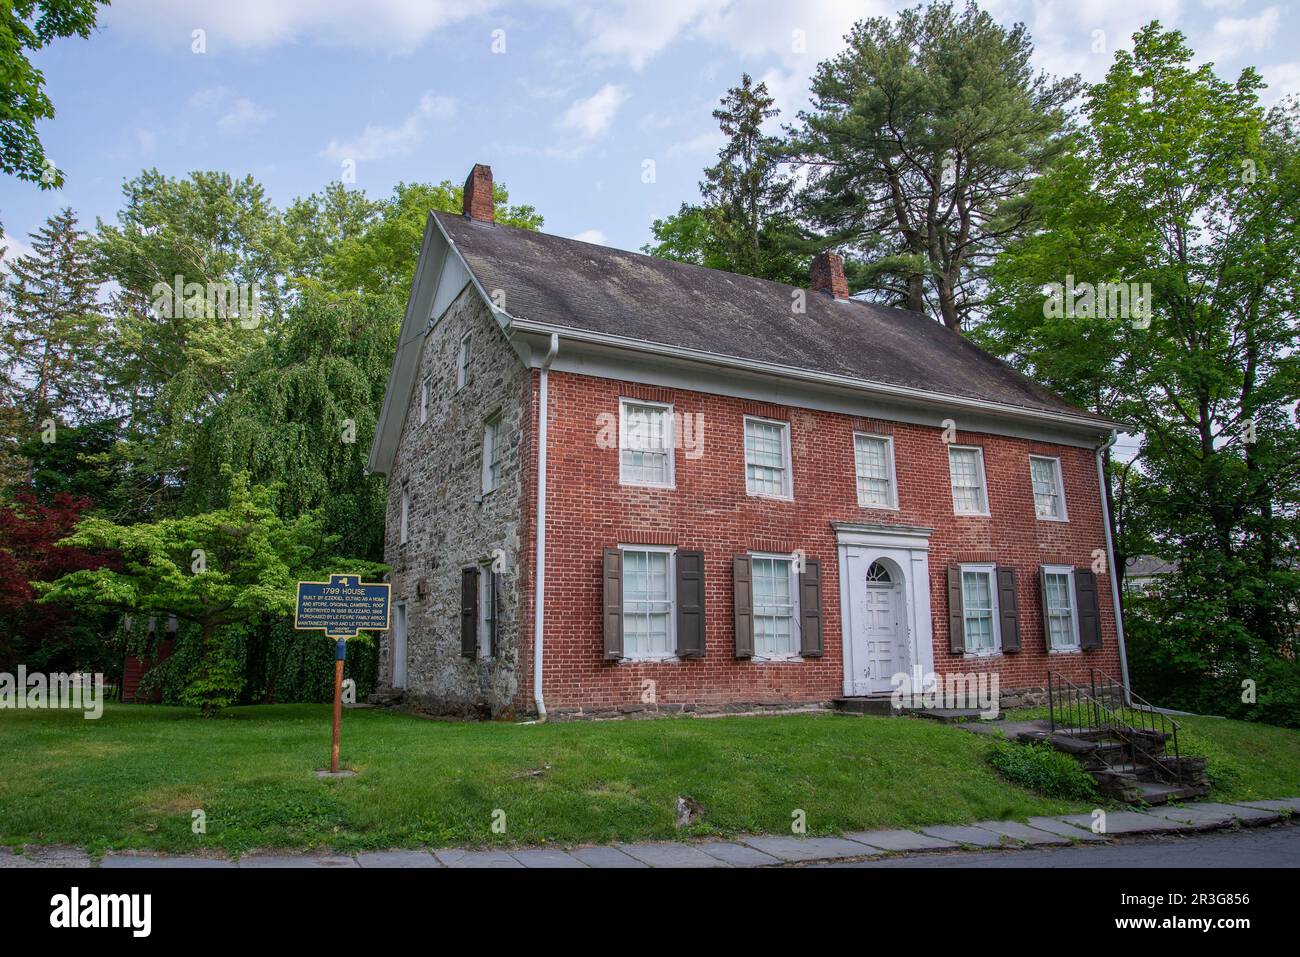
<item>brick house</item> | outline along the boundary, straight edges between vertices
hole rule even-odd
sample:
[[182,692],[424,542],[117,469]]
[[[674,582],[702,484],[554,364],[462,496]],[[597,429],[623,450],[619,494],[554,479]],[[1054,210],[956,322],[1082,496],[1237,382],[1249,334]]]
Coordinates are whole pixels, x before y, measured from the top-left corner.
[[394,627],[381,641],[381,679],[419,708],[442,713],[502,714],[715,709],[759,703],[795,704],[888,693],[896,674],[997,673],[1002,689],[1041,689],[1050,670],[1085,684],[1091,669],[1124,674],[1122,623],[1117,620],[1099,455],[1122,424],[1077,409],[926,316],[849,299],[839,256],[819,256],[807,290],[494,224],[490,168],[477,164],[466,182],[464,215],[431,212],[370,460],[370,469],[389,477],[385,551],[393,585]]

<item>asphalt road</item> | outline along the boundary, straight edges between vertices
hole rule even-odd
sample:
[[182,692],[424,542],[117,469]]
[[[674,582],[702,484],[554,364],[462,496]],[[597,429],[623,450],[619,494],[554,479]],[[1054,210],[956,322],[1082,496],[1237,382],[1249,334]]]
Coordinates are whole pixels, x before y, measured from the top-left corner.
[[1300,827],[1283,824],[1246,830],[1127,839],[1114,844],[1035,849],[921,855],[855,862],[829,863],[815,866],[846,868],[905,867],[914,868],[1037,868],[1052,867],[1089,868],[1157,867],[1162,868],[1300,868]]

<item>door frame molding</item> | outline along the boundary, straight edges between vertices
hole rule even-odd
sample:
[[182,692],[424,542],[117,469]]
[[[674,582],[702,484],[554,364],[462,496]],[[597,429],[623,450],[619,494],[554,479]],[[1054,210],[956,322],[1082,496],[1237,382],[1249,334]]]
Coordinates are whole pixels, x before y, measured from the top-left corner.
[[842,683],[844,696],[852,696],[854,618],[851,599],[852,585],[849,570],[850,560],[863,560],[867,566],[878,558],[888,559],[902,570],[904,579],[902,585],[911,669],[920,669],[922,677],[934,671],[928,551],[932,528],[905,525],[832,522],[838,549],[841,615]]

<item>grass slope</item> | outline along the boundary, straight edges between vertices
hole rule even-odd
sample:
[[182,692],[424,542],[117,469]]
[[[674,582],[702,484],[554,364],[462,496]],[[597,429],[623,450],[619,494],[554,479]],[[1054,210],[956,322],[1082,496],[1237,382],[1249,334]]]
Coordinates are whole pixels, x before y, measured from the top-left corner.
[[[0,711],[0,843],[64,843],[184,851],[262,847],[327,847],[342,850],[373,847],[597,842],[673,838],[675,797],[691,794],[708,812],[691,835],[789,831],[795,809],[805,810],[809,835],[880,826],[909,826],[1079,811],[1082,806],[1040,797],[1002,781],[984,761],[987,740],[931,721],[813,715],[551,724],[539,726],[445,723],[379,711],[350,711],[344,716],[343,761],[360,772],[358,778],[321,782],[310,773],[328,757],[329,708],[318,704],[234,708],[209,721],[186,709],[111,704],[98,722],[60,711]],[[1194,743],[1236,752],[1228,771],[1237,797],[1290,796],[1300,789],[1300,734],[1228,721],[1193,727]],[[192,811],[206,814],[207,834],[191,833]],[[505,811],[505,833],[492,832],[496,810]]]

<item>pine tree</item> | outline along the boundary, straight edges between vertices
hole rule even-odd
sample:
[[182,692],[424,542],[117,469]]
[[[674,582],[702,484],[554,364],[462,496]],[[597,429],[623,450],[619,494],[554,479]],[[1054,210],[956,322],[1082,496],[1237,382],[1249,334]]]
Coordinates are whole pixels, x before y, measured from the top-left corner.
[[0,359],[26,429],[39,430],[48,418],[65,424],[83,420],[102,405],[102,392],[94,369],[103,321],[97,301],[98,285],[93,272],[89,244],[77,226],[74,211],[64,208],[31,236],[32,252],[9,261],[9,274],[0,286],[0,303],[3,307],[3,331],[0,335]]

